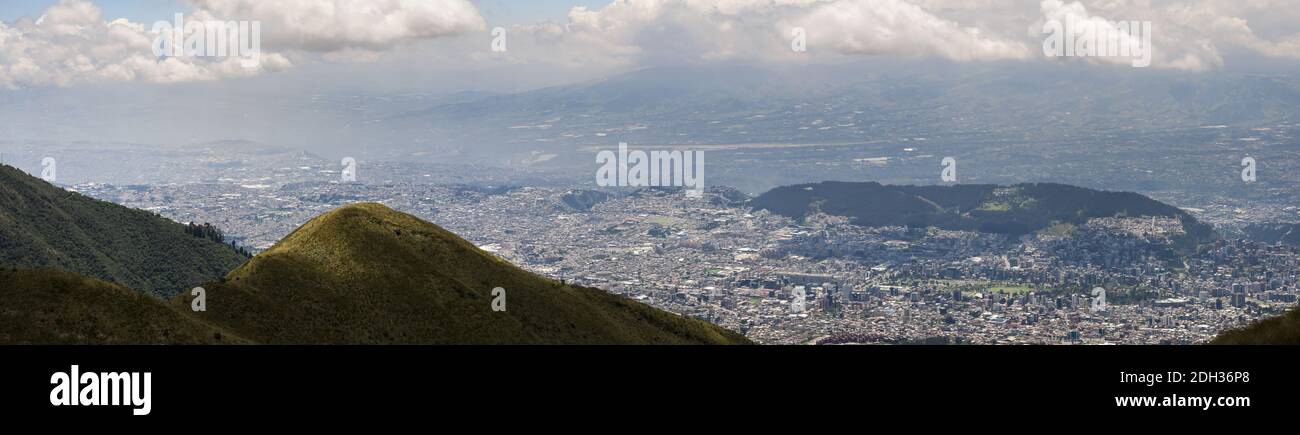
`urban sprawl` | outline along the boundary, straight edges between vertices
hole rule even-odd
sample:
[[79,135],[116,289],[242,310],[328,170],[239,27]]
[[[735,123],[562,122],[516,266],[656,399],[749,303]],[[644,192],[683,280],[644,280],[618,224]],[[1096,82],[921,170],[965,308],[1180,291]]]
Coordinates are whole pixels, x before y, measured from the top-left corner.
[[[765,344],[1185,344],[1204,342],[1224,330],[1285,311],[1296,302],[1300,249],[1228,239],[1188,256],[1172,255],[1171,239],[1184,231],[1176,219],[1141,217],[1094,219],[1082,225],[1063,225],[1021,237],[973,232],[901,227],[866,228],[836,216],[817,215],[798,221],[743,206],[743,194],[724,188],[712,188],[699,199],[680,190],[642,189],[602,192],[572,187],[496,187],[387,181],[350,183],[337,181],[338,167],[304,155],[270,168],[261,176],[224,178],[211,182],[139,185],[77,184],[69,188],[95,197],[158,213],[181,222],[211,222],[251,249],[266,249],[308,219],[346,203],[374,200],[441,225],[501,257],[542,275],[574,284],[601,288],[666,310],[720,324]],[[372,170],[394,179],[428,180],[431,175],[398,165]]]

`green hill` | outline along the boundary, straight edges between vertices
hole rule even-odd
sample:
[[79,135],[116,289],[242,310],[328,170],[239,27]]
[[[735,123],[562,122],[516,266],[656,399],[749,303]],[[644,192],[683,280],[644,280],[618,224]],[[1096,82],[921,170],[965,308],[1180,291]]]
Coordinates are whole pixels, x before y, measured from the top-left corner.
[[0,344],[236,344],[245,342],[173,309],[163,301],[120,286],[54,269],[16,270],[0,270]]
[[1300,246],[1300,224],[1294,223],[1271,223],[1267,224],[1252,224],[1245,227],[1243,231],[1248,239],[1262,243],[1271,244],[1280,244],[1294,246]]
[[[208,310],[197,315],[206,321],[262,343],[561,344],[712,344],[749,343],[742,336],[699,320],[683,318],[597,289],[569,286],[528,273],[484,251],[440,227],[377,204],[358,204],[337,209],[310,221],[270,249],[229,274],[223,282],[207,285]],[[493,289],[499,287],[506,290],[506,312],[492,311]],[[184,294],[172,301],[176,307],[189,307],[190,297]]]
[[11,268],[52,267],[111,282],[163,298],[170,297],[204,282],[216,279],[247,259],[230,246],[188,233],[186,226],[145,211],[135,210],[61,189],[9,166],[0,165],[0,267]]
[[1249,326],[1224,332],[1214,339],[1210,344],[1223,345],[1300,345],[1300,310],[1292,309],[1287,314],[1257,321]]
[[[750,344],[743,336],[699,320],[681,317],[597,289],[569,286],[528,273],[434,225],[375,203],[342,207],[310,221],[268,251],[252,259],[217,282],[205,284],[207,311],[192,312],[189,291],[164,301],[113,284],[50,268],[23,270],[5,268],[0,274],[0,344],[237,343],[282,344]],[[492,310],[493,288],[506,288],[505,312]]]
[[1199,244],[1217,237],[1211,227],[1200,222],[1182,210],[1135,193],[1098,191],[1074,186],[1046,183],[1021,184],[1010,186],[984,185],[930,186],[888,186],[872,182],[825,182],[779,187],[750,200],[750,207],[797,219],[819,212],[851,218],[854,224],[871,227],[886,226],[936,227],[946,229],[1017,235],[1028,234],[1062,223],[1081,224],[1092,218],[1119,216],[1153,216],[1179,218],[1188,235],[1179,242],[1180,248],[1193,249]]

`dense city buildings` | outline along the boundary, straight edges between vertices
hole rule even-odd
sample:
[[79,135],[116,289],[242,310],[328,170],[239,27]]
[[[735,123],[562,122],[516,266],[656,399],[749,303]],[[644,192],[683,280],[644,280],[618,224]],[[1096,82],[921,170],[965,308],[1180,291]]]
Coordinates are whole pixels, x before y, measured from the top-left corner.
[[[1173,239],[1184,230],[1175,218],[1119,217],[1093,219],[1082,225],[1060,225],[1026,236],[904,227],[861,227],[837,216],[817,215],[798,221],[745,207],[743,194],[727,188],[712,188],[701,198],[691,198],[679,190],[650,188],[600,192],[558,182],[545,187],[503,187],[436,182],[341,182],[336,167],[304,155],[296,162],[276,165],[255,178],[225,177],[210,182],[123,186],[87,183],[70,187],[82,193],[157,213],[180,222],[210,222],[225,230],[237,243],[255,250],[266,248],[313,216],[347,203],[373,200],[437,223],[498,256],[554,279],[601,288],[686,316],[697,317],[740,332],[760,343],[786,344],[909,343],[1028,344],[1184,344],[1205,342],[1223,330],[1284,311],[1297,301],[1300,250],[1228,238],[1184,255],[1176,252]],[[397,165],[370,170],[404,179],[421,179],[417,169]]]

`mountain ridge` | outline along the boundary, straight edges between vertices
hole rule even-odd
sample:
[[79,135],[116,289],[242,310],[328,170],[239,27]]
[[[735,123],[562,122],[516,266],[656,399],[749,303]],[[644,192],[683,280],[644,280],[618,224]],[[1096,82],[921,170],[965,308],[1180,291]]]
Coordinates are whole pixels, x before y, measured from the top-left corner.
[[0,165],[0,266],[14,268],[54,267],[115,283],[161,298],[168,298],[201,283],[215,279],[247,259],[231,246],[187,233],[185,225],[146,211],[131,209],[62,189],[7,165]]

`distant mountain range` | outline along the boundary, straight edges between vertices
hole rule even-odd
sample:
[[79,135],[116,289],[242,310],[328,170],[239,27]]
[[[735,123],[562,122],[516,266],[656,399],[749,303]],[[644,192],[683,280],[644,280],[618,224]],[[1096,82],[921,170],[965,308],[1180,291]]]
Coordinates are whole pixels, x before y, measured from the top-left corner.
[[848,217],[854,224],[868,227],[889,226],[936,227],[951,230],[962,230],[1014,235],[1029,234],[1057,224],[1081,224],[1092,218],[1123,216],[1139,217],[1146,216],[1178,218],[1188,235],[1179,242],[1181,248],[1194,249],[1198,244],[1218,237],[1210,226],[1199,222],[1185,211],[1135,193],[1101,191],[1059,184],[1038,183],[1007,186],[987,185],[923,186],[888,186],[872,182],[824,182],[776,188],[751,200],[748,204],[754,208],[797,219],[816,213]]
[[[839,65],[803,65],[782,67],[735,64],[660,67],[634,71],[595,81],[508,94],[487,94],[441,99],[424,108],[395,112],[384,117],[383,126],[401,131],[425,131],[431,126],[457,126],[430,140],[441,144],[474,143],[476,149],[465,151],[496,156],[540,150],[570,150],[581,146],[618,144],[839,143],[898,137],[959,135],[969,141],[991,136],[1041,148],[1045,142],[1073,135],[1095,135],[1097,125],[1124,126],[1125,131],[1167,131],[1211,125],[1266,126],[1292,119],[1300,105],[1300,80],[1289,76],[1193,74],[1173,71],[1117,76],[1100,69],[1000,63],[954,67],[948,61],[922,60],[907,62],[863,62]],[[1064,82],[1075,88],[1092,90],[1087,97],[1065,104],[1043,95],[1056,95]]]
[[[3,168],[0,186],[0,344],[199,344],[222,343],[294,344],[750,344],[743,336],[708,323],[668,313],[598,289],[572,286],[524,271],[437,226],[375,203],[346,206],[311,220],[269,250],[247,261],[231,247],[209,240],[210,228],[198,231],[160,217],[64,191],[10,168]],[[205,311],[193,311],[193,286],[202,285]]]
[[[377,155],[422,156],[433,162],[522,159],[533,151],[570,151],[578,147],[618,144],[840,143],[898,138],[952,136],[965,143],[989,136],[1025,144],[1030,150],[1070,136],[1094,139],[1104,130],[1163,132],[1205,126],[1274,127],[1278,121],[1294,122],[1300,103],[1300,79],[1294,74],[1199,73],[1164,69],[1115,74],[1108,66],[1017,62],[962,63],[930,59],[869,59],[845,63],[720,63],[662,66],[564,85],[499,93],[472,91],[441,95],[406,92],[368,93],[352,90],[322,94],[256,80],[237,90],[202,82],[167,87],[119,86],[14,90],[0,106],[0,126],[9,126],[19,140],[56,138],[158,144],[230,138],[230,122],[249,123],[239,133],[259,142],[282,144],[329,156],[351,153],[362,143]],[[196,120],[186,109],[200,99],[218,121]],[[1179,142],[1171,145],[1182,151],[1209,151],[1211,146]],[[1064,150],[1100,155],[1109,151],[1094,140],[1089,148]],[[158,126],[147,129],[121,128],[126,113],[133,124]],[[1062,89],[1088,89],[1087,95],[1062,94]],[[585,154],[573,161],[586,164],[591,159]],[[990,152],[1008,152],[990,143]]]
[[186,226],[149,212],[131,209],[64,190],[9,166],[0,165],[0,266],[12,268],[52,267],[111,282],[158,297],[173,296],[205,282],[217,279],[248,259],[232,246],[188,233]]

